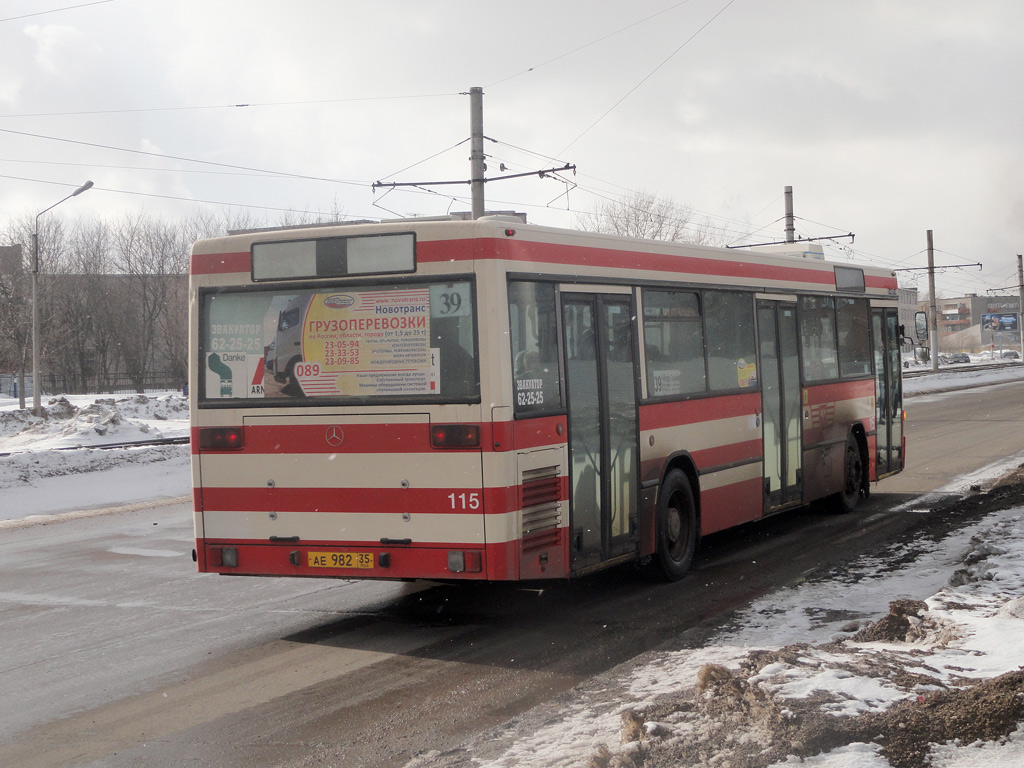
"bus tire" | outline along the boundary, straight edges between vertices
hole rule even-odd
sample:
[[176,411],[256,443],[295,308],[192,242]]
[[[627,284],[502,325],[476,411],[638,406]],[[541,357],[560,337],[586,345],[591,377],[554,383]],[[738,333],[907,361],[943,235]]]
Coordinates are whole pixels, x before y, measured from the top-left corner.
[[864,487],[865,471],[865,464],[859,441],[852,431],[847,439],[843,464],[843,487],[841,491],[833,496],[833,507],[837,512],[845,514],[855,511]]
[[667,474],[659,491],[656,518],[656,551],[653,564],[659,576],[672,582],[681,579],[689,569],[696,551],[697,537],[697,519],[693,488],[686,474],[677,468]]

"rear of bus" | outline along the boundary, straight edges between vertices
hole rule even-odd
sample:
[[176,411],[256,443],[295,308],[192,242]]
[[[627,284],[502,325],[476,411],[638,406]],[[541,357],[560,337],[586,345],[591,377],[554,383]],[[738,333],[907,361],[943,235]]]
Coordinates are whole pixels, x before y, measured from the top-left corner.
[[482,439],[488,439],[490,407],[482,418],[477,312],[481,299],[472,269],[470,226],[464,239],[443,239],[430,226],[360,225],[239,235],[196,243],[192,255],[190,325],[193,479],[198,570],[225,574],[404,579],[508,579],[500,548],[487,557]]

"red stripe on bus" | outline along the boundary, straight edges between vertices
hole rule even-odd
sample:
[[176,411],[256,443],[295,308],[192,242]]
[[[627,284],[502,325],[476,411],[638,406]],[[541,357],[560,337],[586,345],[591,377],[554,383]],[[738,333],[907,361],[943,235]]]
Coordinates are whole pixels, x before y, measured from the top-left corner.
[[[471,453],[483,450],[509,450],[510,446],[500,447],[501,440],[509,441],[507,424],[480,423],[480,446],[461,448],[438,448],[431,445],[429,423],[334,424],[327,422],[314,425],[272,425],[250,424],[244,427],[244,448],[240,453],[253,454],[339,454],[422,453],[436,451],[451,453]],[[199,430],[207,427],[192,427],[191,434],[192,453],[199,453]],[[221,451],[226,454],[237,451]]]
[[895,291],[899,285],[896,276],[879,276],[865,275],[865,283],[867,288],[871,288],[886,289]]
[[524,419],[513,422],[514,444],[516,450],[521,450],[540,447],[565,444],[567,440],[566,416],[553,416]]
[[748,394],[742,394],[693,400],[651,404],[641,406],[639,419],[641,431],[715,421],[722,419],[752,415],[761,409],[761,392],[755,391]]
[[747,522],[762,518],[763,491],[762,478],[755,477],[744,481],[701,491],[701,534],[705,535]]
[[[716,468],[763,460],[763,444],[761,438],[702,449],[691,449],[689,453],[699,471],[707,471]],[[641,477],[643,481],[660,481],[665,470],[666,456],[660,455],[641,461]],[[671,448],[686,448],[689,446],[683,445]],[[659,448],[656,442],[655,449]]]
[[429,424],[388,423],[368,424],[343,424],[337,425],[327,423],[315,425],[245,425],[245,452],[261,454],[297,454],[310,453],[355,454],[378,453],[416,453],[436,450],[430,446]]
[[294,512],[336,514],[360,513],[392,515],[407,511],[414,514],[466,514],[473,515],[506,513],[515,506],[517,495],[514,488],[481,488],[452,486],[447,488],[348,488],[216,487],[204,486],[203,494],[204,511],[233,512]]
[[595,268],[625,269],[668,273],[738,277],[810,283],[835,287],[834,269],[813,266],[814,262],[809,262],[807,267],[760,263],[756,261],[727,261],[710,256],[706,258],[668,254],[508,239],[481,239],[476,240],[419,242],[417,246],[417,259],[424,262],[455,261],[474,259],[494,259]]
[[251,273],[251,266],[250,253],[247,251],[238,253],[200,254],[192,254],[190,264],[190,274],[195,275],[224,274],[229,273]]
[[759,439],[692,451],[691,454],[698,469],[703,470],[719,466],[760,459],[763,457],[763,441]]
[[830,403],[858,398],[871,397],[875,396],[875,379],[861,379],[863,380],[808,385],[804,387],[804,405],[816,405],[826,403]]

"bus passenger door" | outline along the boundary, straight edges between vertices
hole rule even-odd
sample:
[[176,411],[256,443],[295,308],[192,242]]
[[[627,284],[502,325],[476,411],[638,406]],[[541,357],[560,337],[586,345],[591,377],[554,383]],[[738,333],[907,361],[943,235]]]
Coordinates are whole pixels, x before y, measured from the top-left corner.
[[903,431],[900,336],[897,309],[874,308],[872,312],[872,332],[874,351],[876,386],[876,480],[903,469],[903,452],[902,447]]
[[762,392],[762,424],[764,465],[765,513],[798,503],[802,500],[802,471],[801,396],[797,347],[796,311],[794,302],[758,300],[757,305],[759,340],[758,376]]
[[637,403],[632,302],[629,295],[563,293],[562,312],[566,379],[567,383],[570,472],[570,491],[571,569],[578,571],[623,554],[635,552],[637,544],[638,462]]

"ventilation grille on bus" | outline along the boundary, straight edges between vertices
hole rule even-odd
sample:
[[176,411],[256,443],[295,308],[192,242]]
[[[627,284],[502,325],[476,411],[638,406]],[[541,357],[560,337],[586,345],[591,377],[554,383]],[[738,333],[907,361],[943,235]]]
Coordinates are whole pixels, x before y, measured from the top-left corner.
[[561,519],[559,502],[561,485],[559,477],[559,466],[554,466],[527,470],[522,473],[522,532],[524,549],[549,546],[550,540],[557,541],[557,529]]

